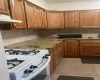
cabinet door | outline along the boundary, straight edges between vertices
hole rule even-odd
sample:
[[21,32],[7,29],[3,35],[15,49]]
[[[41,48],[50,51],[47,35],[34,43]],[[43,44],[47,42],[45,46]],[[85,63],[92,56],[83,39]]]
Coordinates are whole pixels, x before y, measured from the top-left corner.
[[79,27],[79,12],[71,11],[67,12],[65,12],[65,28],[75,28]]
[[93,11],[81,11],[80,14],[80,27],[85,28],[91,28],[100,27],[99,22],[99,11],[93,10],[95,11],[91,10]]
[[42,9],[38,8],[40,7],[35,6],[35,10],[34,8],[35,12],[34,10],[35,16],[35,28],[43,28],[43,22],[42,19],[43,21],[42,17],[43,19],[42,14]]
[[52,52],[51,56],[50,67],[50,74],[52,75],[55,69],[54,68],[54,58],[55,56]]
[[45,10],[43,10],[42,13],[42,18],[43,24],[43,28],[47,28],[47,15]]
[[79,55],[79,44],[77,40],[66,40],[65,43],[65,56],[69,56],[74,57],[72,56],[78,57]]
[[64,28],[64,13],[62,12],[47,12],[47,18],[48,28]]
[[35,18],[34,14],[35,16],[34,12],[35,14],[34,9],[34,5],[30,4],[32,3],[26,2],[25,3],[25,7],[26,15],[28,26],[28,28],[35,28],[35,22],[34,19],[35,21],[34,17]]
[[99,55],[100,57],[100,44],[96,44],[90,43],[89,44],[85,43],[84,44],[80,44],[80,55],[83,56],[95,56]]
[[0,0],[0,13],[3,14],[8,14],[9,13],[8,10],[8,0]]
[[12,0],[14,1],[14,5],[11,4],[11,10],[12,18],[17,20],[21,20],[23,22],[21,23],[14,24],[14,28],[26,28],[26,22],[25,13],[23,0]]

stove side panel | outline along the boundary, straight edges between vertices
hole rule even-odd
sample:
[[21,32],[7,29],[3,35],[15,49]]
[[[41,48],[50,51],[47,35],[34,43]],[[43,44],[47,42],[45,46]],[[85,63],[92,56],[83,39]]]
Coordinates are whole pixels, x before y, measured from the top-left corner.
[[6,56],[4,51],[4,47],[1,34],[1,30],[0,32],[0,80],[9,80],[8,67],[7,68]]

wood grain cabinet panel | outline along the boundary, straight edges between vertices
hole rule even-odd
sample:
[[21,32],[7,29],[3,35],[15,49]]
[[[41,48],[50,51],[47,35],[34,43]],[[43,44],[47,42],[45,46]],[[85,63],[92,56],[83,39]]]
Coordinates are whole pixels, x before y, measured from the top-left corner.
[[83,56],[100,56],[100,44],[80,44],[80,55]]
[[60,62],[61,58],[62,60],[63,54],[63,42],[62,42],[60,43],[59,43],[53,47],[53,51],[52,49],[48,52],[52,52],[50,53],[51,57],[50,68],[50,71],[51,75],[52,75],[54,71]]
[[9,14],[8,7],[8,0],[0,0],[0,14]]
[[89,10],[85,11],[80,11],[80,27],[83,28],[93,28],[100,27],[100,22],[99,15],[99,11],[93,10]]
[[80,56],[79,55],[79,41],[77,40],[65,40],[65,56],[76,57]]
[[55,55],[52,53],[51,56],[50,67],[50,74],[52,75],[54,71],[55,67],[54,69],[54,63],[55,65],[54,60]]
[[80,40],[80,55],[83,56],[100,56],[100,40]]
[[34,17],[35,21],[34,19],[35,23],[35,28],[43,28],[43,20],[42,22],[43,18],[42,12],[43,10],[42,9],[36,6],[35,5],[34,11],[35,19]]
[[65,28],[78,28],[79,26],[79,12],[77,11],[67,11],[69,12],[65,12]]
[[[20,20],[22,21],[22,23],[16,23],[16,24],[14,24],[14,29],[16,29],[16,28],[27,28],[26,24],[25,9],[24,9],[24,3],[23,0],[14,0],[14,5],[10,5],[10,8],[11,8],[11,14],[13,19]],[[11,1],[11,0],[10,0]],[[11,3],[11,2],[10,2]]]
[[25,2],[25,6],[26,16],[27,20],[28,28],[35,28],[35,12],[34,7],[36,7],[32,4],[28,2]]
[[47,12],[47,18],[48,28],[64,28],[64,13],[62,12],[56,12],[51,11]]
[[47,14],[46,10],[43,10],[42,13],[42,17],[43,27],[41,28],[47,28]]

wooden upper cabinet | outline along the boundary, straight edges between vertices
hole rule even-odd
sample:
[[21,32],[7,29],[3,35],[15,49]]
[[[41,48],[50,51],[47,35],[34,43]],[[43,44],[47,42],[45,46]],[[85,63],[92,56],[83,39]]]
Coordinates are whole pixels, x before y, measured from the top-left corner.
[[47,18],[48,28],[64,28],[64,13],[62,12],[58,12],[51,11],[47,12]]
[[35,21],[34,19],[35,23],[35,28],[43,28],[43,20],[42,22],[43,18],[42,12],[43,10],[42,9],[36,6],[34,8],[34,14],[35,18],[34,16]]
[[[11,7],[11,14],[13,19],[20,20],[22,21],[22,23],[16,23],[16,24],[14,24],[14,29],[19,28],[20,29],[20,28],[26,28],[27,26],[26,26],[25,10],[24,10],[24,3],[23,3],[23,0],[13,0],[15,2],[9,6]],[[11,0],[10,0],[11,1]],[[11,2],[10,3],[11,3]]]
[[8,0],[0,0],[0,14],[9,14],[8,7]]
[[42,16],[43,28],[47,28],[47,17],[46,10],[43,10],[42,12]]
[[78,28],[79,26],[79,12],[75,11],[67,11],[69,12],[65,12],[65,28]]
[[78,40],[66,40],[65,43],[65,56],[78,57],[79,55],[79,45]]
[[83,28],[93,28],[100,27],[99,18],[99,11],[95,10],[89,10],[91,11],[87,10],[89,11],[80,11],[80,27]]
[[26,16],[27,20],[28,28],[35,28],[35,20],[34,22],[35,18],[34,5],[29,2],[25,2],[25,6]]

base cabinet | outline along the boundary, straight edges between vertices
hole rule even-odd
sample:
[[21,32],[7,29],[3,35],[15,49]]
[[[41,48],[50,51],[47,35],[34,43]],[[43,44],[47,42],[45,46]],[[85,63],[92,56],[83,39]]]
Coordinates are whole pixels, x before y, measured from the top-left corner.
[[65,46],[64,45],[65,49],[65,56],[66,56],[69,57],[67,56],[74,57],[78,57],[79,55],[79,41],[77,40],[65,40],[64,44]]
[[83,56],[100,56],[100,41],[96,40],[82,40],[84,41],[80,41],[80,55]]
[[54,50],[50,52],[51,56],[50,67],[50,71],[51,75],[52,75],[54,71],[60,62],[61,58],[62,60],[63,54],[63,42],[62,42],[58,44],[52,49]]
[[55,56],[52,52],[51,56],[50,67],[50,74],[52,75],[54,71],[55,67],[54,69],[54,56]]

